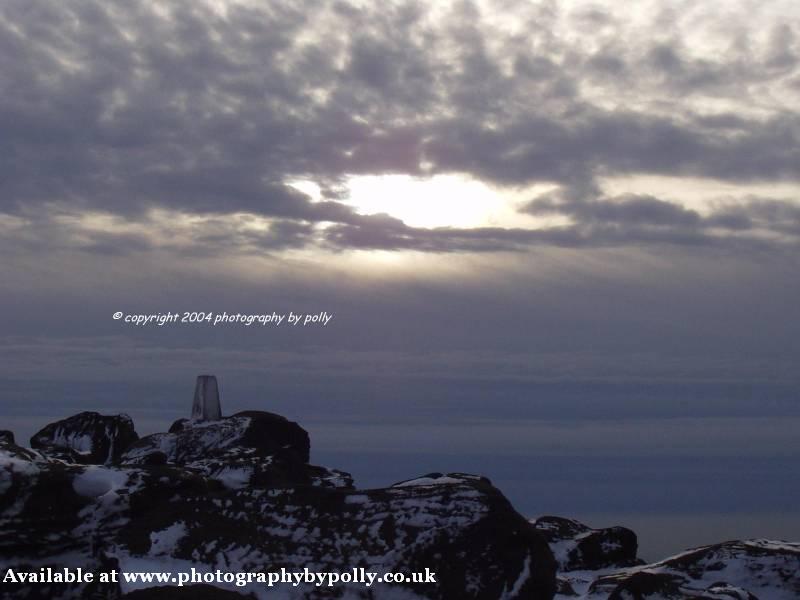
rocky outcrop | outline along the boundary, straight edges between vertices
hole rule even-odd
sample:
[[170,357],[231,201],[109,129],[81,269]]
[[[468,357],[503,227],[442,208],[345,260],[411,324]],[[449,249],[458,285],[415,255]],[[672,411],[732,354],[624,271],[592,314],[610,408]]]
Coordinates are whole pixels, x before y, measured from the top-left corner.
[[635,557],[636,547],[635,535],[624,528],[593,529],[575,520],[547,516],[535,520],[534,525],[546,538],[559,564],[556,600],[787,600],[800,598],[800,544],[759,540],[727,542],[694,549],[653,564],[646,564]]
[[[180,461],[199,457],[190,453],[194,451],[205,454],[209,451],[223,450],[233,446],[252,449],[263,454],[271,454],[277,452],[292,452],[301,461],[308,462],[310,455],[310,440],[307,432],[296,423],[276,414],[263,411],[244,411],[218,421],[212,422],[181,419],[172,424],[168,433],[179,436],[184,435],[183,439],[177,439],[181,454],[174,457]],[[215,439],[220,435],[224,435],[226,439]],[[210,436],[205,436],[205,432],[212,432]],[[205,447],[203,441],[206,437]]]
[[608,594],[602,589],[593,595],[610,600],[660,600],[664,598],[675,599],[700,600],[760,600],[755,596],[746,590],[722,582],[714,583],[703,589],[688,588],[683,584],[684,580],[681,576],[659,573],[644,572],[634,573],[627,577]]
[[126,415],[105,416],[95,412],[84,412],[48,425],[35,434],[30,441],[32,448],[39,450],[51,457],[81,464],[108,464],[116,461],[125,450],[138,439],[132,420]]
[[632,530],[618,526],[600,529],[593,529],[573,519],[551,516],[543,516],[533,521],[534,526],[547,540],[562,571],[595,570],[610,567],[624,567],[638,564],[637,555],[638,544],[636,535]]
[[120,458],[120,463],[127,466],[168,465],[185,469],[219,481],[231,489],[238,489],[247,486],[268,487],[282,485],[314,485],[334,487],[352,487],[352,480],[348,474],[339,471],[308,465],[310,446],[308,433],[296,423],[276,414],[259,411],[245,411],[219,420],[205,421],[181,419],[172,424],[168,432],[146,436],[130,447]]
[[340,572],[357,567],[381,573],[436,572],[436,583],[379,584],[372,587],[354,584],[322,589],[312,584],[280,589],[253,582],[245,586],[200,583],[177,588],[154,583],[144,589],[125,583],[57,584],[3,583],[2,598],[30,600],[87,598],[120,599],[202,598],[385,599],[476,600],[784,600],[800,598],[800,544],[756,540],[724,543],[695,549],[649,565],[636,558],[636,534],[622,526],[596,530],[574,520],[550,516],[527,522],[487,478],[461,473],[432,473],[379,489],[355,489],[349,474],[309,464],[309,436],[298,424],[271,413],[249,411],[216,420],[179,420],[166,432],[136,440],[131,419],[83,413],[44,428],[35,437],[36,449],[19,447],[10,432],[0,432],[0,568],[31,572],[48,567],[106,571],[262,573],[280,571]]
[[[282,569],[338,572],[359,567],[382,573],[436,572],[436,583],[357,585],[322,588],[311,585],[281,590],[255,583],[242,587],[226,586],[227,596],[200,586],[185,597],[237,597],[350,598],[426,598],[434,600],[461,600],[491,598],[550,600],[554,594],[556,565],[545,540],[486,478],[463,474],[432,474],[379,489],[355,490],[347,474],[307,464],[308,436],[297,424],[270,413],[246,412],[214,422],[180,421],[168,433],[146,437],[131,446],[115,464],[89,465],[52,457],[48,452],[23,449],[8,441],[0,441],[0,566],[25,570],[48,566],[93,570],[178,571],[268,572]],[[137,591],[122,583],[115,587],[9,584],[2,589],[13,598],[173,598],[169,589]]]
[[589,598],[652,600],[664,598],[724,600],[791,600],[800,598],[800,544],[762,540],[724,542],[691,550],[656,563],[602,576],[593,583],[589,590]]

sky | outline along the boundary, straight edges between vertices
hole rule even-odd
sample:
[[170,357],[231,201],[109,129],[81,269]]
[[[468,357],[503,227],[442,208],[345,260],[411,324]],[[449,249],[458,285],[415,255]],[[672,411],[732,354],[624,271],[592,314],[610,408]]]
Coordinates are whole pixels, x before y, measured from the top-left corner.
[[[655,553],[697,543],[698,522],[717,524],[702,535],[751,536],[761,523],[766,536],[800,539],[800,513],[797,509],[800,408],[800,8],[794,0],[594,2],[274,2],[214,1],[126,2],[6,0],[0,7],[0,423],[24,440],[46,422],[83,410],[130,413],[142,434],[158,431],[189,410],[195,375],[214,372],[221,381],[224,409],[260,408],[286,414],[311,430],[313,459],[352,471],[362,485],[381,485],[436,470],[479,471],[491,477],[523,513],[585,517],[592,524],[651,516],[647,542]],[[175,312],[333,314],[325,327],[177,324],[139,327],[111,317],[117,310],[127,315]]]

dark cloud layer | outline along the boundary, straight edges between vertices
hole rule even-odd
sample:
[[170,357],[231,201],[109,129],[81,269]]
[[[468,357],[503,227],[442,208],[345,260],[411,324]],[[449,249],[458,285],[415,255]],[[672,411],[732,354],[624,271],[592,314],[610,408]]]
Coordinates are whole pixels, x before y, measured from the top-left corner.
[[[12,1],[3,4],[0,20],[2,162],[0,166],[0,211],[32,219],[33,236],[47,228],[46,216],[51,210],[100,211],[146,223],[145,211],[156,208],[191,214],[249,213],[285,221],[263,240],[243,240],[244,247],[275,249],[323,243],[340,248],[414,249],[437,252],[518,249],[529,245],[662,242],[666,236],[636,229],[588,234],[577,229],[432,231],[410,228],[382,217],[358,218],[335,191],[348,175],[391,173],[425,175],[458,172],[506,187],[545,182],[600,191],[596,178],[645,174],[703,177],[732,182],[791,181],[800,179],[800,118],[780,101],[755,114],[735,109],[767,84],[788,95],[798,66],[797,29],[790,23],[768,22],[768,37],[759,47],[740,23],[729,25],[730,56],[696,57],[668,10],[661,17],[662,35],[650,40],[645,30],[635,45],[622,45],[617,38],[623,25],[618,16],[599,8],[568,12],[554,4],[503,6],[520,26],[518,34],[492,21],[501,9],[458,2],[434,18],[435,10],[414,2],[360,7],[339,3],[231,5],[224,10],[195,2],[109,4],[87,1],[60,3]],[[677,206],[628,202],[619,210],[606,203],[563,209],[584,219],[592,210],[625,211],[618,218],[629,221],[654,210],[661,219],[675,218],[673,243],[705,241],[691,212]],[[317,204],[285,183],[296,178],[310,178],[332,193],[328,200]],[[746,206],[730,216],[716,215],[718,227],[741,233],[752,218]],[[584,45],[552,33],[558,22],[585,36],[593,30],[596,43]],[[709,115],[680,98],[727,102],[733,107]],[[113,247],[108,232],[86,245],[95,251]],[[310,223],[337,223],[320,237],[311,233]],[[118,250],[138,242],[120,235]],[[612,107],[602,101],[610,94],[622,101]],[[298,223],[287,239],[288,221]],[[673,97],[673,111],[663,107]]]

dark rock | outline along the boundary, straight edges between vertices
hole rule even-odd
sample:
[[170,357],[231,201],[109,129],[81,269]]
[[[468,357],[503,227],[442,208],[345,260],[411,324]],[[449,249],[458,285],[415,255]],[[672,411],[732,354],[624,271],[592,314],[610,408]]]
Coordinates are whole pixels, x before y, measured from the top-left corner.
[[186,418],[181,418],[172,423],[172,424],[169,428],[167,433],[179,433],[183,431],[186,427],[191,425],[191,420]]
[[244,445],[258,449],[266,453],[276,452],[280,449],[296,453],[299,460],[307,463],[310,458],[310,440],[307,432],[295,422],[291,421],[280,415],[262,411],[245,411],[234,414],[232,418],[245,418],[250,419],[250,426],[246,429],[242,440]]
[[8,430],[0,430],[0,442],[6,442],[4,443],[14,444],[15,440],[13,432]]
[[50,462],[42,455],[34,451],[4,443],[0,448],[0,521],[3,533],[0,537],[0,557],[23,556],[34,562],[48,555],[71,551],[75,546],[75,540],[71,530],[83,523],[79,512],[90,502],[77,493],[73,485],[78,467],[69,466],[59,462]]
[[552,516],[543,516],[533,522],[534,526],[547,540],[559,564],[561,570],[595,570],[610,567],[624,567],[640,564],[637,558],[638,541],[636,535],[632,530],[619,526],[600,529],[593,529],[575,520]]
[[312,465],[306,465],[305,469],[307,474],[308,480],[311,484],[323,487],[330,487],[346,489],[352,489],[354,486],[353,478],[350,474],[340,470]]
[[293,454],[301,463],[307,463],[310,456],[310,443],[308,433],[296,423],[276,414],[259,411],[246,411],[215,421],[195,421],[182,418],[172,424],[168,432],[146,436],[128,449],[123,460],[130,462],[145,454],[157,449],[166,453],[170,463],[183,465],[233,450],[244,451],[265,456],[276,454],[288,455]]
[[163,452],[155,450],[157,451],[150,452],[144,455],[141,459],[138,464],[145,466],[155,466],[164,465],[168,464],[168,456]]
[[[623,579],[611,592],[608,596],[608,600],[644,600],[648,598],[687,598],[687,595],[681,589],[682,578],[673,574],[659,573],[637,572]],[[598,585],[593,585],[591,589],[596,593],[602,588]]]
[[95,412],[84,412],[48,425],[33,436],[30,441],[32,447],[54,458],[82,464],[108,464],[116,461],[127,448],[139,439],[135,431],[132,420],[126,415],[105,416]]

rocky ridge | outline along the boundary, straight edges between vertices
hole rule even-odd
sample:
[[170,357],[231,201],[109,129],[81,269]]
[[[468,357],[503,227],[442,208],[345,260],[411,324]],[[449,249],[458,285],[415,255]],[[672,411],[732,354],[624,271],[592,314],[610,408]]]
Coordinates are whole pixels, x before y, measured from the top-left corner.
[[206,586],[138,589],[130,584],[49,585],[41,584],[2,584],[3,597],[26,599],[117,598],[171,598],[192,588],[196,597],[313,598],[550,599],[555,591],[555,563],[546,541],[486,478],[465,474],[431,474],[381,489],[357,490],[347,473],[308,464],[310,446],[307,433],[298,424],[271,413],[250,411],[213,421],[179,420],[166,432],[135,439],[120,453],[121,428],[94,426],[98,423],[129,423],[125,416],[99,418],[95,413],[83,413],[48,426],[34,436],[35,449],[18,446],[11,435],[0,435],[0,564],[4,570],[33,571],[43,567],[80,568],[92,571],[201,571],[248,572],[309,569],[320,572],[338,572],[360,566],[377,572],[436,572],[437,584],[380,585],[370,589],[363,586],[268,588],[262,584],[210,589]]
[[380,572],[436,571],[438,584],[278,588],[194,585],[181,588],[124,584],[49,585],[45,584],[0,584],[0,597],[12,599],[298,598],[477,600],[603,600],[786,600],[800,598],[800,544],[762,540],[734,541],[694,549],[649,565],[638,559],[636,533],[621,526],[595,530],[575,520],[550,515],[526,522],[487,478],[461,473],[434,473],[378,489],[357,490],[348,473],[309,464],[311,440],[299,424],[268,412],[248,411],[210,421],[179,419],[165,432],[139,438],[129,417],[82,413],[47,426],[31,438],[31,449],[17,445],[11,431],[0,431],[0,567],[24,571],[66,567],[92,570],[238,572],[276,571],[281,569],[338,572],[357,566]]
[[648,565],[636,556],[637,542],[635,532],[623,527],[593,529],[575,520],[548,516],[531,521],[535,528],[545,536],[558,563],[556,600],[787,600],[800,598],[800,543],[763,540],[732,541],[696,548]]

